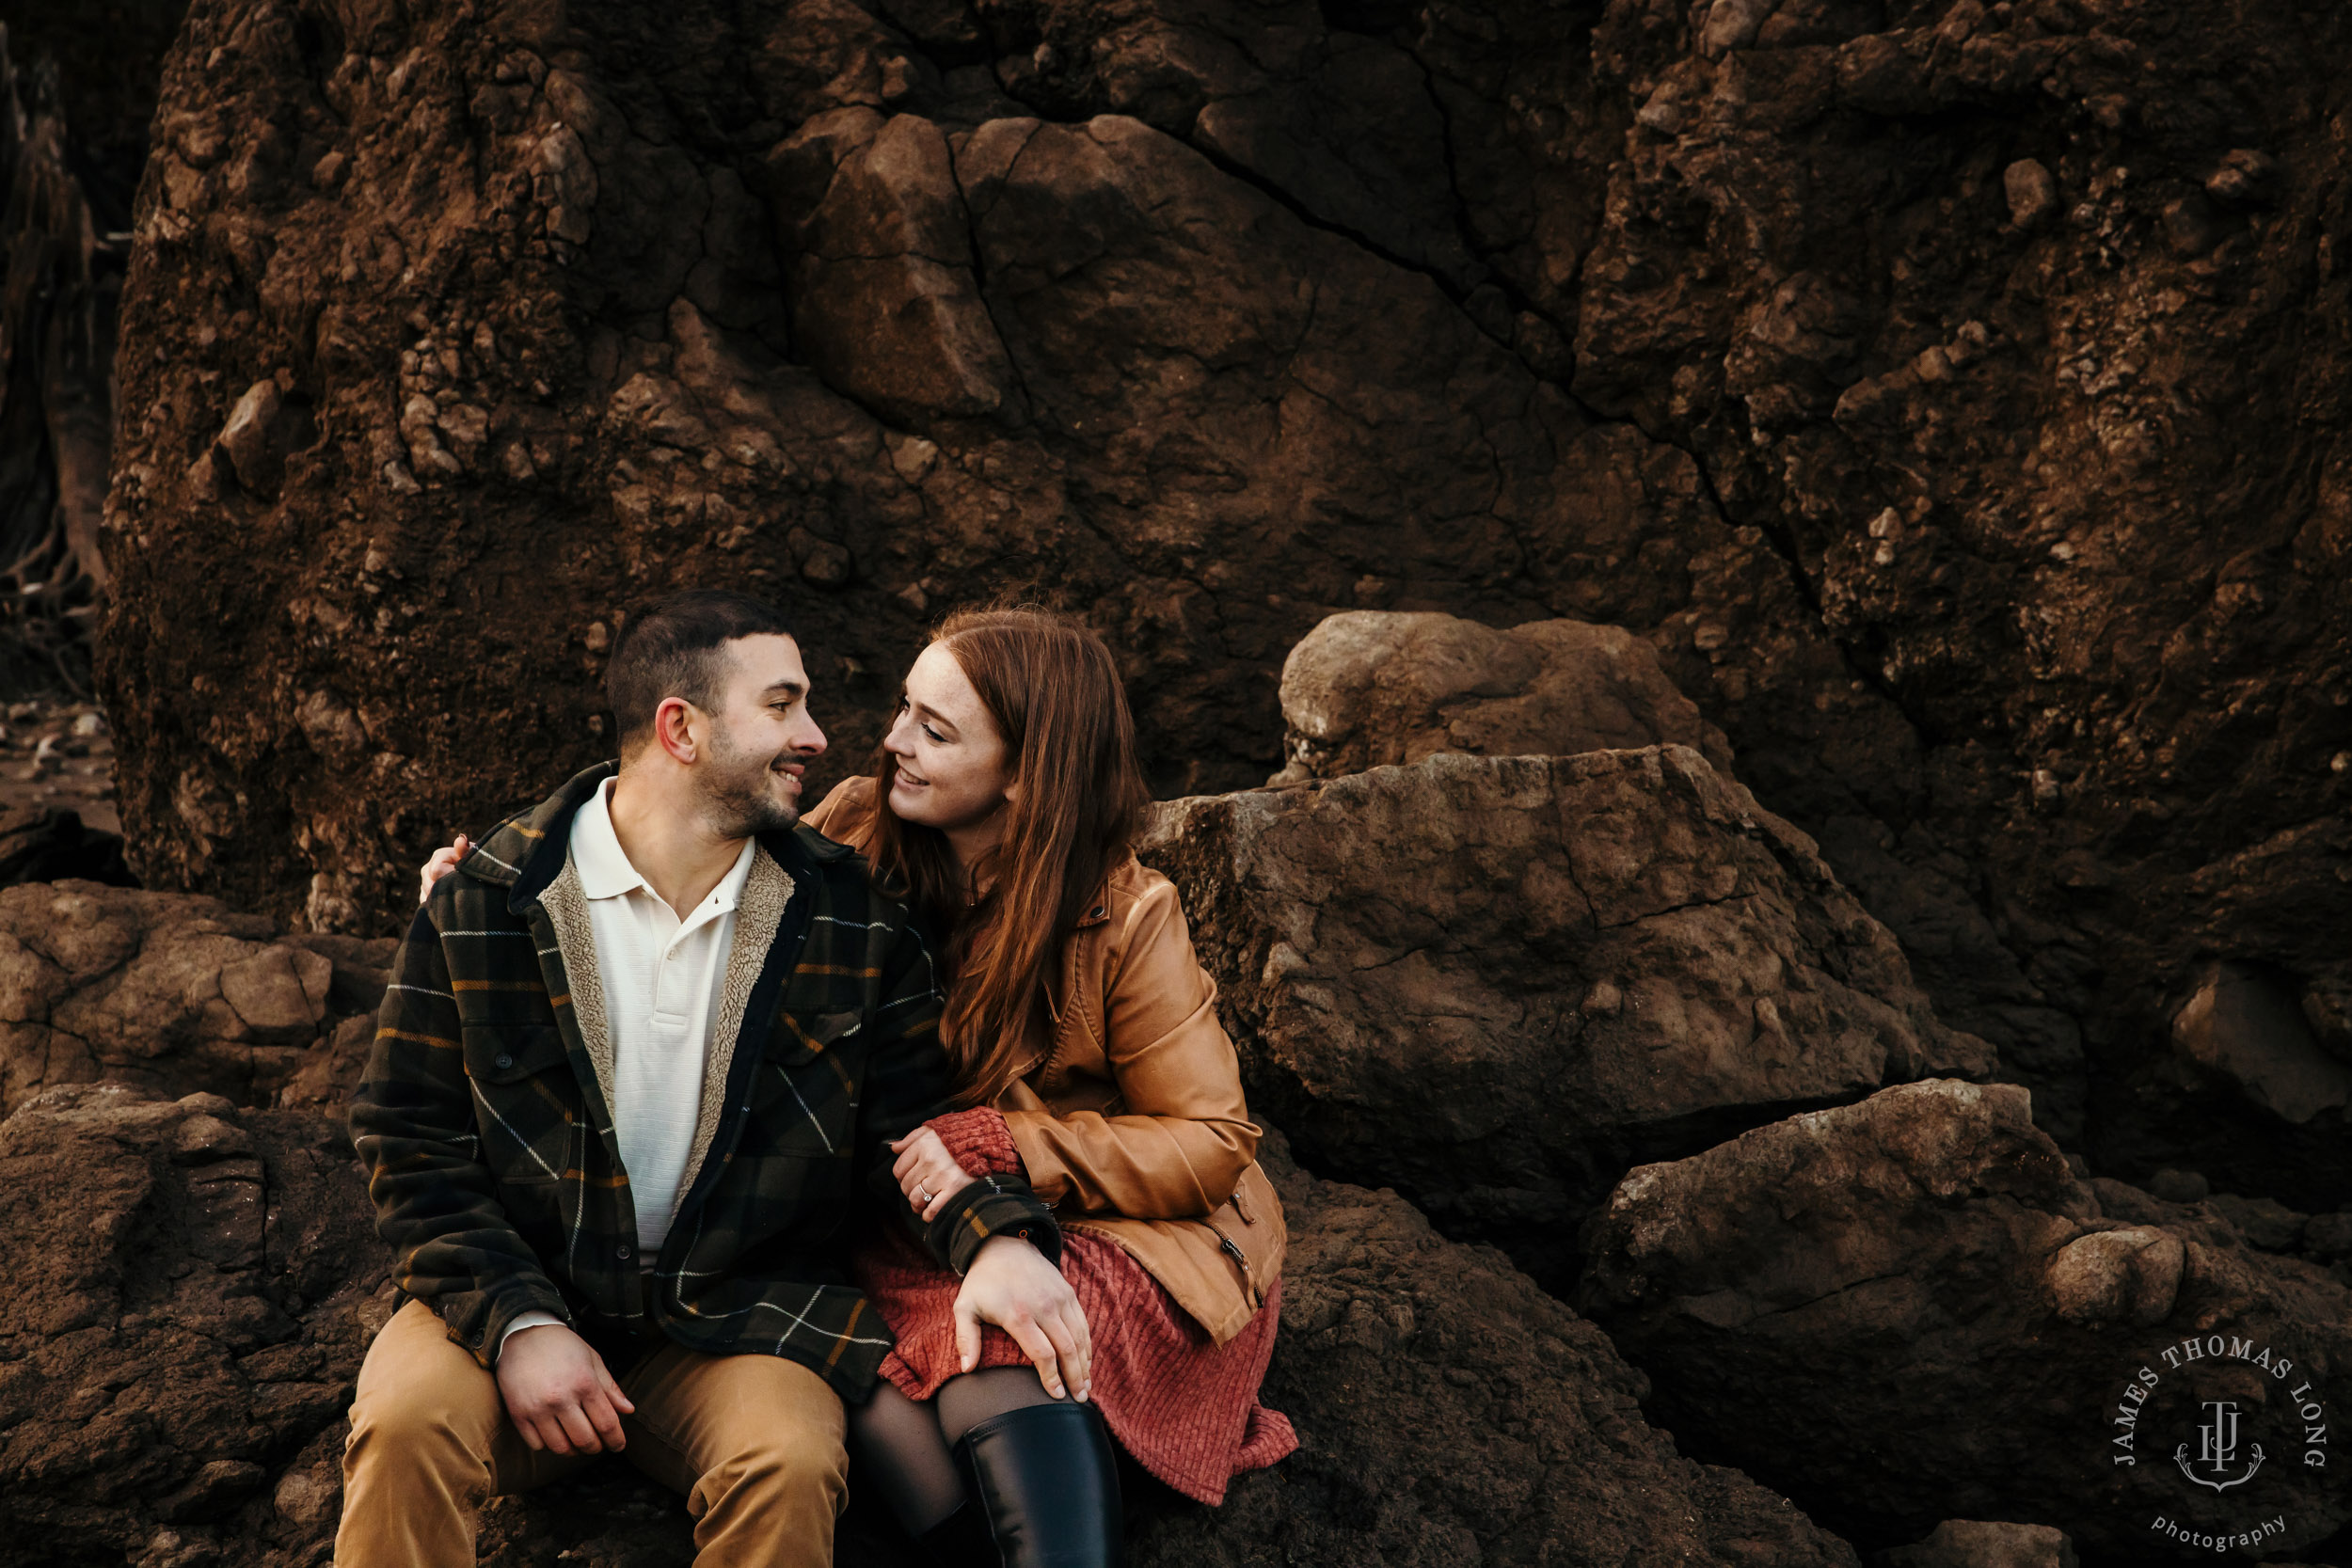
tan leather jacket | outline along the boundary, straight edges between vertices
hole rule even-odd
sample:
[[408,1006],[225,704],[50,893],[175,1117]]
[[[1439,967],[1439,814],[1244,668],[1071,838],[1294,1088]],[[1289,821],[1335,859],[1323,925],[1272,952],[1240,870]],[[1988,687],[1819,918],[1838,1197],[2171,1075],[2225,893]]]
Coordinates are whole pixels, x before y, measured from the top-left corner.
[[[1032,1030],[1029,1064],[993,1104],[1008,1123],[1036,1194],[1053,1207],[1065,1230],[1096,1232],[1125,1248],[1220,1345],[1248,1322],[1279,1275],[1287,1237],[1279,1198],[1253,1156],[1261,1130],[1248,1120],[1234,1050],[1215,1011],[1216,985],[1196,959],[1175,888],[1166,878],[1130,857],[1112,872],[1097,902],[1064,942],[1047,987],[1045,1016]],[[864,852],[872,839],[873,780],[856,777],[839,785],[803,819],[828,836]]]

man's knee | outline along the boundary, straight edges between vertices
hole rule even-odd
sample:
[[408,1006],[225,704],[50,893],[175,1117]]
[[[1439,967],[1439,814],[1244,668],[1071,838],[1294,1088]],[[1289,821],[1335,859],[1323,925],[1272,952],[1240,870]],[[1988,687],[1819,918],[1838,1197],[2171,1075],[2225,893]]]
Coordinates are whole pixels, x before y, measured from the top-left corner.
[[464,1353],[447,1342],[437,1318],[413,1302],[376,1338],[363,1365],[349,1415],[351,1433],[345,1448],[347,1461],[364,1456],[373,1463],[459,1465],[487,1470],[503,1413],[495,1379]]
[[472,1559],[477,1507],[499,1473],[498,1446],[503,1414],[494,1377],[448,1341],[437,1319],[412,1302],[376,1337],[363,1364],[355,1395],[342,1465],[345,1485],[335,1559],[346,1568],[410,1568],[419,1562],[463,1563]]
[[793,1364],[756,1366],[758,1389],[750,1405],[758,1418],[723,1420],[691,1491],[707,1507],[723,1500],[762,1512],[776,1508],[805,1517],[818,1513],[836,1516],[846,1502],[849,1461],[846,1447],[846,1418],[838,1397],[818,1378]]
[[350,1412],[351,1433],[346,1444],[346,1453],[368,1449],[418,1457],[466,1458],[487,1468],[495,1430],[482,1420],[474,1400],[452,1400],[430,1384],[380,1391],[373,1400],[356,1399]]
[[723,1456],[703,1473],[694,1489],[709,1506],[724,1498],[734,1504],[762,1510],[776,1508],[797,1514],[822,1513],[837,1517],[846,1501],[848,1461],[843,1446],[836,1440],[828,1450],[813,1443],[755,1442]]

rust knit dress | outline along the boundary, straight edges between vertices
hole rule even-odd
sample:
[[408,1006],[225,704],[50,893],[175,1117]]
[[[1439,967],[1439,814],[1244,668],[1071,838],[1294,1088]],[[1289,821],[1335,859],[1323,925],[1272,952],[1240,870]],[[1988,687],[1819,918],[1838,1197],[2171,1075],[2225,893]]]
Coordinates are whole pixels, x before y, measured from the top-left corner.
[[[1220,1347],[1127,1252],[1104,1236],[1074,1229],[1064,1233],[1061,1268],[1085,1313],[1092,1342],[1091,1402],[1098,1405],[1113,1436],[1150,1473],[1184,1496],[1212,1506],[1221,1501],[1232,1476],[1274,1464],[1298,1447],[1289,1419],[1259,1404],[1256,1397],[1272,1352],[1279,1313],[1279,1282],[1268,1291],[1264,1304],[1234,1338]],[[961,1370],[954,1341],[953,1307],[961,1281],[932,1265],[890,1226],[853,1257],[853,1274],[892,1329],[898,1343],[881,1371],[910,1399],[925,1401]],[[929,1124],[969,1175],[1024,1173],[1010,1131],[997,1111],[981,1108],[939,1117]],[[1028,1358],[1009,1334],[984,1325],[980,1368],[1028,1365]]]

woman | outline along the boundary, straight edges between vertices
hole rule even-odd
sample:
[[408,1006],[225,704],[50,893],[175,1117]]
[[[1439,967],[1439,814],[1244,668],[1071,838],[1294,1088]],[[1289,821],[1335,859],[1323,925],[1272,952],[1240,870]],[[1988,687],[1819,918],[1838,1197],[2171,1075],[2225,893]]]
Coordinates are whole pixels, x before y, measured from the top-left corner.
[[1253,1157],[1260,1131],[1248,1121],[1234,1058],[1170,882],[1136,861],[1129,845],[1148,805],[1123,690],[1106,645],[1074,621],[1032,610],[993,610],[951,617],[911,670],[875,775],[842,783],[804,819],[898,880],[937,934],[946,1002],[942,1036],[957,1064],[961,1105],[894,1146],[905,1199],[928,1217],[965,1183],[993,1172],[1021,1172],[1064,1222],[1063,1269],[1085,1311],[1093,1346],[1090,1381],[1057,1402],[1010,1338],[955,1312],[959,1285],[890,1231],[866,1242],[852,1266],[898,1339],[873,1399],[850,1415],[863,1476],[877,1481],[900,1522],[946,1561],[1116,1562],[1120,1537],[1115,1471],[1083,1403],[1089,1397],[1115,1437],[1151,1473],[1190,1497],[1216,1504],[1233,1473],[1272,1464],[1296,1446],[1288,1421],[1254,1402],[1274,1339],[1284,1235],[1279,1200]]

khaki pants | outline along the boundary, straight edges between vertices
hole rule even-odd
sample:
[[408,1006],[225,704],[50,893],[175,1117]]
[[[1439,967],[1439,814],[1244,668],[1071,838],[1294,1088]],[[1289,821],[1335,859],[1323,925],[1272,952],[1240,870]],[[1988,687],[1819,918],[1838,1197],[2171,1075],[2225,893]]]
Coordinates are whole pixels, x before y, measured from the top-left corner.
[[[637,1409],[624,1418],[625,1455],[639,1469],[687,1497],[701,1568],[831,1568],[834,1523],[846,1497],[845,1416],[840,1401],[821,1377],[797,1362],[764,1354],[710,1356],[667,1344],[630,1369],[612,1369]],[[473,1562],[478,1508],[486,1496],[524,1491],[585,1465],[590,1458],[530,1450],[509,1419],[494,1376],[446,1337],[445,1325],[423,1304],[405,1304],[373,1342],[358,1378],[344,1458],[344,1497],[334,1561],[341,1568],[462,1568]]]

